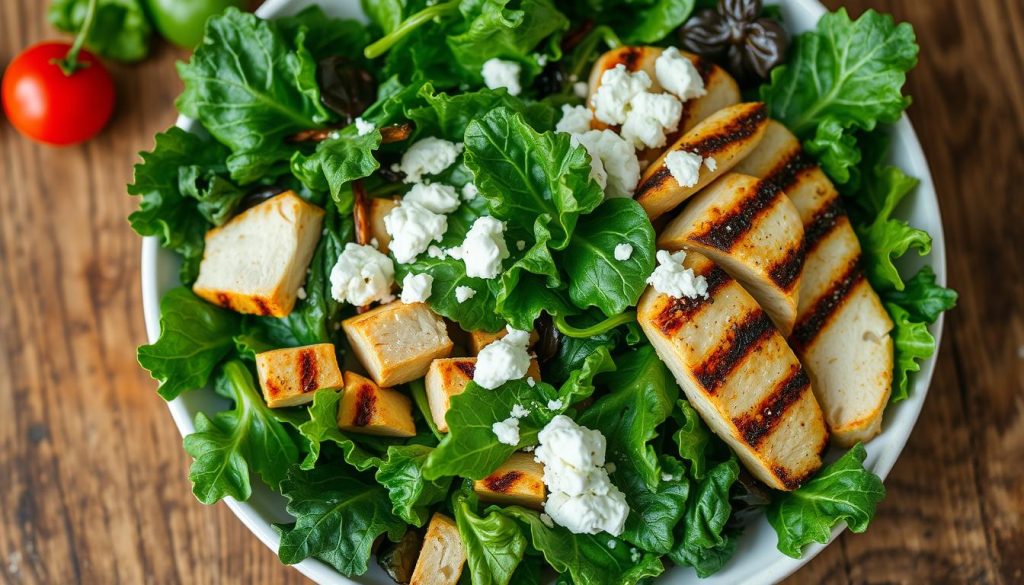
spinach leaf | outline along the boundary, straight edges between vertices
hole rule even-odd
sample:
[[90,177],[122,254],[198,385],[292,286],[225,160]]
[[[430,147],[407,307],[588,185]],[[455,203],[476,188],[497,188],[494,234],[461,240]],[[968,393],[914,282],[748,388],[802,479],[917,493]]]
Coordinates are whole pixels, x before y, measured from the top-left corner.
[[[149,53],[152,27],[139,0],[98,0],[93,23],[85,42],[85,47],[103,57],[119,61],[134,62],[144,59]],[[77,33],[83,25],[87,12],[89,0],[52,0],[47,11],[47,18],[50,24],[59,30],[70,33]]]
[[689,475],[695,479],[700,480],[704,478],[708,467],[707,449],[712,437],[711,433],[689,402],[685,400],[678,400],[677,405],[678,409],[674,414],[679,427],[674,436],[680,457],[689,462]]
[[375,475],[376,480],[388,490],[393,513],[407,523],[419,527],[424,525],[431,518],[430,506],[444,500],[451,482],[450,478],[428,480],[423,476],[422,467],[433,449],[423,445],[411,444],[400,446],[393,446],[388,448],[385,460],[381,462],[378,470]]
[[516,506],[503,509],[503,514],[517,520],[529,530],[532,546],[542,553],[549,564],[560,573],[569,573],[574,583],[584,583],[590,585],[632,585],[640,582],[646,577],[653,577],[662,573],[664,568],[658,556],[644,551],[636,560],[628,544],[605,533],[597,535],[575,534],[560,526],[549,526],[544,523],[537,512]]
[[664,555],[673,549],[674,541],[673,531],[683,517],[686,510],[690,485],[680,461],[663,455],[660,460],[663,475],[656,489],[650,488],[630,460],[616,466],[616,471],[612,475],[613,482],[626,496],[630,509],[622,539],[643,550]]
[[507,585],[521,582],[512,580],[527,547],[526,538],[516,521],[494,509],[482,516],[477,514],[476,498],[469,494],[461,494],[456,497],[453,505],[455,518],[466,555],[471,582],[475,585]]
[[679,526],[674,549],[669,552],[669,558],[678,565],[693,566],[701,578],[718,571],[731,557],[735,550],[735,537],[725,533],[726,524],[732,512],[729,494],[731,486],[737,480],[740,470],[734,455],[729,459],[712,467],[704,478],[694,483],[691,489],[683,523]]
[[294,148],[284,142],[287,137],[299,131],[319,127],[330,119],[329,113],[320,102],[316,74],[316,62],[306,46],[306,26],[294,27],[293,35],[286,34],[280,25],[231,8],[207,21],[205,41],[196,49],[188,63],[178,63],[178,70],[186,88],[176,103],[182,113],[200,121],[210,134],[233,151],[226,161],[233,179],[243,184],[261,179],[291,156]]
[[407,3],[403,0],[361,0],[361,6],[363,11],[374,25],[380,28],[384,35],[387,35],[394,31],[403,20],[404,10],[403,10]]
[[559,399],[566,405],[575,403],[590,397],[595,391],[595,377],[603,373],[616,370],[617,366],[609,351],[609,346],[601,344],[593,348],[590,354],[574,365],[573,369],[559,389]]
[[189,474],[195,497],[204,504],[211,504],[227,496],[246,501],[251,494],[249,471],[252,467],[272,489],[278,490],[287,470],[298,458],[298,449],[284,428],[264,402],[256,388],[252,375],[242,362],[235,360],[225,364],[217,381],[217,391],[234,399],[234,408],[217,414],[212,419],[200,412],[195,417],[196,431],[184,438],[184,448],[194,459]]
[[543,379],[553,384],[561,384],[577,373],[595,352],[602,351],[611,362],[610,352],[617,344],[621,336],[620,330],[616,329],[596,336],[585,338],[568,337],[563,335],[558,337],[558,349],[556,354],[546,362],[541,364]]
[[365,25],[358,21],[333,18],[327,15],[319,5],[312,4],[296,14],[274,20],[274,24],[280,28],[286,37],[295,37],[304,29],[306,34],[305,47],[317,61],[330,56],[343,56],[361,63],[362,49],[369,43],[369,33]]
[[332,134],[325,140],[318,143],[314,152],[308,155],[301,152],[295,152],[291,159],[291,173],[308,188],[315,191],[329,190],[335,200],[341,198],[344,189],[351,181],[369,176],[380,167],[379,163],[373,153],[380,147],[381,139],[380,131],[376,129],[362,136],[358,135],[356,127],[352,125]]
[[[569,296],[579,308],[596,306],[608,316],[617,315],[635,305],[646,286],[646,280],[653,270],[655,262],[655,233],[645,211],[635,200],[626,198],[613,198],[602,203],[591,213],[580,217],[569,246],[558,258],[569,277]],[[630,244],[633,248],[631,257],[625,261],[615,260],[614,253],[616,246],[623,243]]]
[[613,23],[622,37],[623,42],[630,44],[650,44],[659,42],[684,23],[694,9],[695,0],[656,0],[648,6],[643,8],[638,6],[632,8],[631,13],[620,23]]
[[[236,209],[247,193],[225,177],[218,173],[219,169],[205,168],[197,165],[179,167],[179,189],[182,195],[197,201],[197,209],[204,219],[211,224],[219,226],[224,224],[233,216]],[[223,170],[226,174],[226,166]],[[218,166],[223,167],[223,163]]]
[[579,424],[600,431],[605,435],[610,458],[617,466],[624,462],[630,462],[649,489],[656,490],[660,481],[661,469],[657,454],[650,442],[658,436],[657,428],[668,418],[678,397],[679,389],[667,368],[648,344],[615,358],[617,370],[602,374],[598,380],[612,391],[598,400],[578,417]]
[[543,102],[528,102],[509,95],[506,89],[493,90],[481,89],[476,91],[452,94],[436,92],[432,84],[425,84],[419,92],[419,96],[425,104],[407,110],[405,115],[416,124],[416,136],[435,136],[457,142],[462,141],[469,123],[492,110],[503,107],[522,115],[524,120],[534,129],[541,132],[553,129],[559,112],[551,105]]
[[314,469],[320,456],[322,442],[331,441],[341,449],[345,462],[360,471],[380,466],[383,460],[357,444],[338,428],[337,414],[342,392],[326,389],[316,391],[312,404],[308,408],[309,420],[298,427],[298,431],[309,443],[309,451],[299,467],[303,470]]
[[282,562],[292,565],[312,556],[328,563],[345,576],[360,575],[367,571],[372,544],[379,535],[386,534],[391,541],[398,541],[407,528],[404,521],[394,515],[385,489],[342,465],[332,464],[305,471],[293,466],[281,486],[282,493],[288,500],[287,511],[296,518],[295,525],[283,528],[278,554]]
[[138,350],[138,361],[159,383],[158,393],[166,400],[172,400],[184,391],[205,387],[215,367],[234,350],[233,336],[237,333],[239,325],[239,315],[214,306],[198,298],[188,289],[180,287],[168,291],[161,301],[161,335],[154,344],[140,346]]
[[778,549],[786,555],[796,558],[801,556],[803,547],[813,542],[827,543],[833,529],[840,521],[845,521],[852,532],[863,532],[874,515],[877,505],[885,497],[885,490],[880,478],[862,467],[867,453],[862,445],[858,444],[839,459],[821,470],[815,477],[795,491],[782,495],[768,507],[766,517],[779,536]]

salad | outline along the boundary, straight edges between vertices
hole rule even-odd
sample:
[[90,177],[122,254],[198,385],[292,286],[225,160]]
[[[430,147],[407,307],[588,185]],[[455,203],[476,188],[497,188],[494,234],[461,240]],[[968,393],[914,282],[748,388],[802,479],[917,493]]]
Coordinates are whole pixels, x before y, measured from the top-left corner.
[[318,558],[347,576],[364,574],[375,561],[399,583],[540,583],[556,572],[559,582],[581,585],[645,583],[675,564],[709,576],[726,565],[749,518],[766,513],[783,553],[795,557],[841,522],[863,532],[885,494],[881,480],[863,467],[865,444],[881,431],[886,405],[907,398],[909,378],[936,346],[927,326],[955,304],[955,293],[938,285],[930,267],[904,276],[893,262],[910,250],[927,255],[931,237],[891,215],[917,181],[884,162],[888,128],[910,103],[901,87],[919,52],[911,26],[870,10],[854,20],[843,10],[823,16],[816,29],[790,39],[779,11],[756,0],[698,1],[411,0],[363,3],[370,23],[331,19],[316,7],[271,22],[232,8],[207,22],[204,40],[178,70],[185,87],[176,107],[197,122],[194,133],[170,127],[143,156],[128,192],[141,198],[130,225],[181,256],[180,284],[161,299],[161,337],[137,353],[165,400],[207,386],[227,400],[225,410],[198,414],[183,447],[194,458],[189,475],[197,500],[248,499],[257,480],[284,496],[292,521],[278,526],[282,563]]

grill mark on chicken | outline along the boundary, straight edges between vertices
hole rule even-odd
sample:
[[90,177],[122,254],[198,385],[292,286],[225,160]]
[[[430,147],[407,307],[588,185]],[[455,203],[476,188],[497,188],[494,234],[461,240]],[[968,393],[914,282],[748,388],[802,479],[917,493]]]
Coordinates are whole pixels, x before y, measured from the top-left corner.
[[772,203],[785,196],[774,183],[767,181],[758,181],[744,198],[734,204],[730,210],[713,221],[707,223],[703,232],[693,235],[692,239],[708,246],[727,252],[750,231],[758,218],[768,212],[773,207]]
[[845,217],[845,211],[838,197],[833,197],[828,203],[818,210],[805,227],[805,249],[807,253],[811,252],[819,242],[823,240],[838,225],[840,218]]
[[373,387],[365,383],[358,388],[355,412],[355,416],[353,422],[354,426],[360,427],[369,425],[372,421],[377,398]]
[[665,306],[655,317],[653,321],[655,326],[666,336],[671,337],[676,333],[696,314],[705,306],[713,302],[714,297],[718,290],[732,280],[719,266],[715,265],[704,275],[708,288],[706,297],[691,298],[687,297],[682,298],[668,297],[669,301]]
[[810,388],[810,380],[806,373],[800,365],[794,364],[785,378],[778,383],[770,395],[762,400],[753,414],[745,414],[732,420],[746,442],[754,448],[758,448],[783,419],[786,411],[802,397]]
[[801,150],[797,148],[788,156],[765,175],[764,179],[771,181],[784,191],[788,189],[798,182],[799,177],[806,171],[817,168],[817,164]]
[[787,490],[794,490],[802,486],[805,481],[818,471],[819,467],[813,467],[796,474],[791,473],[788,469],[780,465],[776,465],[772,467],[773,473],[778,477],[781,483],[785,486]]
[[755,351],[775,330],[770,318],[761,310],[757,309],[751,313],[741,322],[732,326],[732,331],[704,361],[694,369],[694,376],[709,394],[713,395],[745,357]]
[[318,369],[317,362],[314,350],[310,349],[302,349],[298,355],[298,362],[300,377],[300,389],[302,393],[306,393],[317,390],[318,382]]
[[[760,125],[768,118],[763,104],[756,104],[741,115],[733,119],[713,133],[708,134],[695,142],[682,144],[673,147],[668,151],[683,150],[697,154],[706,158],[718,153],[730,144],[749,137],[755,133]],[[648,191],[661,189],[670,180],[674,181],[668,168],[663,164],[654,173],[640,184],[636,191],[638,199]]]
[[483,480],[484,485],[492,492],[504,494],[510,492],[517,482],[524,474],[520,471],[513,470],[502,474],[497,474],[489,476]]
[[636,71],[641,57],[644,51],[644,47],[632,46],[626,46],[615,53],[614,58],[610,60],[604,70],[609,70],[614,69],[617,65],[622,64],[628,71],[632,72]]
[[257,307],[259,315],[263,316],[267,316],[273,314],[265,299],[261,297],[257,296],[252,298]]
[[234,310],[231,297],[227,294],[223,292],[216,292],[215,294],[216,304],[222,307],[226,308],[230,310]]
[[812,344],[817,336],[848,299],[852,290],[864,278],[864,274],[860,267],[860,255],[850,260],[842,276],[834,281],[829,288],[810,308],[799,320],[794,328],[790,341],[793,348],[801,353]]
[[798,245],[789,249],[786,253],[785,257],[774,264],[769,270],[769,276],[775,284],[784,290],[789,291],[796,281],[802,270],[803,263],[805,258],[804,245]]
[[281,388],[277,384],[273,378],[268,377],[265,384],[269,397],[273,398],[277,396],[281,393]]
[[467,360],[454,360],[454,366],[464,374],[467,378],[472,379],[475,373],[475,362]]

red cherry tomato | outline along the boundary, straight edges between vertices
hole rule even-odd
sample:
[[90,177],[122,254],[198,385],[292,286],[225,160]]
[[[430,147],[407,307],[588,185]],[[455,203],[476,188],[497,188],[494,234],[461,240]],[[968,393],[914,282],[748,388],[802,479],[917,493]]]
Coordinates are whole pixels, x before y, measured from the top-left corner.
[[71,45],[63,42],[44,42],[29,47],[12,61],[5,72],[2,83],[2,102],[7,117],[15,128],[23,135],[34,140],[53,145],[70,145],[84,141],[96,135],[107,123],[112,113],[115,99],[114,85],[110,74],[99,60],[86,50],[81,50],[77,60],[85,66],[67,76],[54,61],[64,58]]

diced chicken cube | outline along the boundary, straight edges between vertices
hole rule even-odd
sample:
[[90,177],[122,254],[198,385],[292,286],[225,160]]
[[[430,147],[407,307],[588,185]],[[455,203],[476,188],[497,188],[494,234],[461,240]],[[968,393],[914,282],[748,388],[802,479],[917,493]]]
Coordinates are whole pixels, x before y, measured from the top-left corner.
[[198,278],[192,287],[195,294],[214,304],[242,313],[279,317],[288,316],[295,304],[299,288],[306,276],[306,271],[320,237],[324,211],[289,190],[241,213],[223,225],[208,231],[205,238],[205,248]]
[[474,482],[474,489],[481,500],[502,505],[518,505],[538,509],[542,509],[546,494],[543,478],[544,466],[535,460],[530,453],[517,452],[486,478]]
[[[425,378],[426,393],[432,417],[436,425],[441,432],[448,432],[448,427],[445,416],[450,406],[451,397],[462,393],[474,376],[477,358],[473,357],[436,359],[431,363]],[[540,381],[540,372],[539,365],[536,359],[532,359],[526,375]]]
[[342,325],[353,352],[373,379],[381,386],[393,386],[423,377],[434,359],[448,357],[452,350],[453,344],[447,333],[445,322],[422,303],[405,304],[400,302],[393,302],[345,320]]
[[386,229],[384,223],[384,217],[399,204],[400,199],[396,198],[382,198],[370,197],[367,202],[369,224],[371,240],[376,239],[378,248],[383,253],[388,253],[391,238]]
[[466,559],[466,554],[455,521],[447,516],[435,512],[428,526],[423,545],[413,573],[410,585],[456,585],[459,581]]
[[267,405],[271,408],[289,407],[311,402],[317,389],[338,389],[344,386],[344,378],[338,364],[334,344],[326,343],[302,347],[278,349],[257,354],[255,359],[261,388]]
[[346,372],[346,381],[337,416],[339,428],[345,431],[373,435],[399,437],[410,437],[416,434],[415,425],[412,418],[412,408],[410,398],[395,390],[380,387],[371,380],[352,372]]

